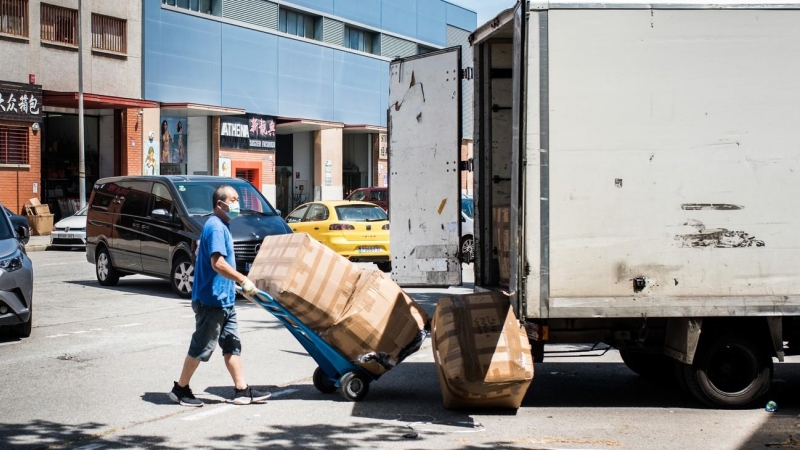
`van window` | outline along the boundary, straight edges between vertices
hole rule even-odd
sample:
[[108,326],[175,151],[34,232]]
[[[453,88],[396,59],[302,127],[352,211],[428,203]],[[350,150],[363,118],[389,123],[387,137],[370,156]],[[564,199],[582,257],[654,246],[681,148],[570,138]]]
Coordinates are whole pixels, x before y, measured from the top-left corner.
[[137,216],[141,217],[145,215],[149,200],[149,195],[151,183],[142,181],[122,181],[118,183],[117,193],[121,202],[120,209],[120,214],[125,215]]
[[164,185],[160,183],[154,183],[152,190],[153,204],[150,212],[157,209],[163,209],[170,213],[174,215],[173,204],[174,202],[171,194],[168,188]]
[[243,214],[254,211],[261,214],[269,216],[277,214],[262,195],[251,184],[240,181],[232,182],[228,180],[221,179],[217,181],[184,181],[175,183],[179,195],[187,209],[188,213],[193,216],[201,216],[213,213],[214,207],[212,200],[214,190],[221,185],[229,185],[235,189],[239,195],[241,208]]
[[115,197],[117,186],[115,183],[104,183],[94,185],[94,192],[92,198],[90,198],[90,209],[94,211],[108,211]]

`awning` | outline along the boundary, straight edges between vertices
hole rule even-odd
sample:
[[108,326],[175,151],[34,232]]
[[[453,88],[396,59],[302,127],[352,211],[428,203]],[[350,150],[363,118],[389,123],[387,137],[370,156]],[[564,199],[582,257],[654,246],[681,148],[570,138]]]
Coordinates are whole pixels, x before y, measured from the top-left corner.
[[[144,100],[110,96],[95,94],[83,93],[84,109],[113,109],[136,108],[153,108],[158,106],[157,102]],[[64,92],[43,90],[43,105],[50,107],[57,107],[78,109],[78,101],[79,92]]]
[[386,127],[367,125],[345,125],[343,132],[345,134],[382,134],[387,132]]
[[238,115],[242,115],[246,113],[245,109],[190,103],[160,103],[161,112],[181,117],[223,116]]
[[286,122],[280,123],[276,125],[276,133],[281,135],[313,131],[317,131],[329,129],[344,128],[344,124],[337,122],[318,121],[312,120],[293,120]]

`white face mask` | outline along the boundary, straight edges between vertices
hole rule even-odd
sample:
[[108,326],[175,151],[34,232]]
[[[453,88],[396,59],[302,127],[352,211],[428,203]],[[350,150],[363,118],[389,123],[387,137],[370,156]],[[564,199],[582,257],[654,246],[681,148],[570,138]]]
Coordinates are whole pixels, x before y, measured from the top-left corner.
[[240,205],[238,201],[236,201],[230,204],[226,204],[228,208],[228,210],[225,214],[231,219],[237,218],[240,213]]

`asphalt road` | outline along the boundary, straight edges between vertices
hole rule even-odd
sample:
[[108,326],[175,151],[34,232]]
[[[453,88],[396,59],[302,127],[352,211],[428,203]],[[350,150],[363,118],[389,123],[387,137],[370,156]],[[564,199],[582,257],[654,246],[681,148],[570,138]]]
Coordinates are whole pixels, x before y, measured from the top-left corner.
[[[194,323],[190,303],[173,295],[167,282],[144,277],[126,277],[114,288],[101,288],[82,252],[49,251],[30,253],[36,270],[34,335],[26,340],[0,340],[0,448],[65,448],[91,450],[119,448],[250,448],[283,447],[452,449],[456,448],[642,448],[665,449],[708,448],[800,448],[800,359],[777,365],[772,396],[781,409],[773,414],[760,409],[725,411],[704,409],[676,388],[651,385],[628,370],[613,350],[600,357],[554,358],[536,366],[535,378],[521,409],[516,413],[445,411],[428,340],[422,350],[372,384],[369,396],[361,403],[349,403],[336,394],[322,395],[312,386],[310,377],[316,365],[299,344],[269,313],[245,301],[239,304],[245,372],[251,384],[272,390],[274,399],[263,405],[235,406],[225,401],[232,396],[231,382],[218,351],[199,369],[192,382],[193,390],[208,403],[198,410],[172,404],[166,395],[179,373]],[[469,287],[407,291],[430,311],[443,294],[468,292]]]

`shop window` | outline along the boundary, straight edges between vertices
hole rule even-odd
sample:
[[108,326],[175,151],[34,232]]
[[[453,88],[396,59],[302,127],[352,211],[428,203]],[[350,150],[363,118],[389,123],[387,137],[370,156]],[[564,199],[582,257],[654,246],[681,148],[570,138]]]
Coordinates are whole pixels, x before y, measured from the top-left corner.
[[95,49],[114,52],[123,54],[127,52],[127,20],[92,13],[92,48]]
[[29,27],[28,0],[0,0],[0,33],[25,37],[29,37]]
[[77,46],[78,42],[77,28],[78,14],[78,10],[41,3],[41,40],[46,41]]
[[299,13],[294,11],[281,8],[279,15],[279,31],[290,34],[311,39],[315,39],[315,23],[317,19],[311,16]]
[[14,127],[0,126],[0,164],[29,164],[29,150],[28,131],[27,127]]
[[346,26],[345,29],[345,46],[351,49],[373,54],[373,42],[375,39],[375,34],[367,31]]

